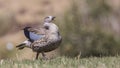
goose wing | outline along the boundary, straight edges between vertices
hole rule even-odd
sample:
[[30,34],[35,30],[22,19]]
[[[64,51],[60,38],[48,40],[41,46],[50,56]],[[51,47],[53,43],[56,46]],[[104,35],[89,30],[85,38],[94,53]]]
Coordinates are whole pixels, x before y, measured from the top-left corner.
[[31,28],[27,29],[25,32],[24,30],[25,35],[29,40],[33,42],[34,41],[38,40],[46,36],[44,35],[46,34],[45,31],[47,31],[43,28],[38,28],[40,29],[34,28]]

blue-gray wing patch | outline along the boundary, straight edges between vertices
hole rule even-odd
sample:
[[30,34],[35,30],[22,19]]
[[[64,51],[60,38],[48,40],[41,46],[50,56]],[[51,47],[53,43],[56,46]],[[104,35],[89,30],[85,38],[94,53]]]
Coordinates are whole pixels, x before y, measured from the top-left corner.
[[29,37],[30,35],[30,39],[36,41],[34,40],[38,40],[42,38],[43,37],[45,37],[45,35],[40,34],[36,34],[32,32],[30,32]]

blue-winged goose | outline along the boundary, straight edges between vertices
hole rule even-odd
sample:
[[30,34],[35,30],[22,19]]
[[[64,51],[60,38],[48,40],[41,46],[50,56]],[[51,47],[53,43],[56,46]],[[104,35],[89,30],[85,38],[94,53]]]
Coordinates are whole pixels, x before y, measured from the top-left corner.
[[36,57],[37,60],[40,52],[41,53],[42,53],[43,58],[46,59],[44,52],[48,52],[53,50],[57,48],[61,42],[62,39],[60,35],[59,30],[57,26],[58,25],[56,25],[53,23],[51,22],[53,21],[55,17],[51,16],[49,16],[44,19],[44,23],[42,27],[37,28],[33,27],[35,28],[31,27],[25,27],[24,29],[24,33],[26,37],[28,40],[25,41],[21,44],[17,46],[16,47],[21,50],[22,49],[25,47],[29,47],[30,48],[35,52],[37,52]]

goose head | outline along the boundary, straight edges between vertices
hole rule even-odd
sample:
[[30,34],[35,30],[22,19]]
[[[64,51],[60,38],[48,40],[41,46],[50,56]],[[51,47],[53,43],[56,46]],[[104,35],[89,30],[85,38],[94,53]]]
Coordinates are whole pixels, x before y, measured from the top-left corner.
[[46,23],[50,23],[56,18],[53,16],[47,16],[46,18],[45,16],[44,22]]

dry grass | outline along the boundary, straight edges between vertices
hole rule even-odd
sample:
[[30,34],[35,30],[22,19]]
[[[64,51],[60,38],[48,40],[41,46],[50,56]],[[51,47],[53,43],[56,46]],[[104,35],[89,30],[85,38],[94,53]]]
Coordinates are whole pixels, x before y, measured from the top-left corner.
[[80,58],[82,59],[74,58],[60,57],[55,58],[50,60],[40,60],[42,59],[36,60],[20,60],[22,61],[16,60],[0,60],[0,68],[9,68],[7,67],[12,68],[118,68],[120,67],[120,63],[119,60],[120,62],[120,57],[106,57],[98,58],[94,57],[88,58]]

